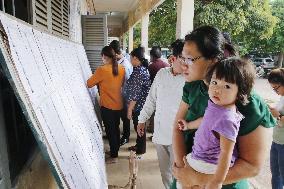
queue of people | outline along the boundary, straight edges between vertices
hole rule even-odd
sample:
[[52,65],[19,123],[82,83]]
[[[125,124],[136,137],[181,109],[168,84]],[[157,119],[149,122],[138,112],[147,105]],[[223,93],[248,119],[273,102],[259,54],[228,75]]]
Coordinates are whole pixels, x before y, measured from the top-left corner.
[[[272,189],[279,189],[283,187],[284,177],[284,159],[282,158],[284,141],[283,133],[284,117],[284,101],[282,97],[276,107],[269,107],[263,99],[252,90],[256,73],[252,64],[247,60],[240,58],[230,40],[228,33],[224,34],[214,27],[210,26],[201,26],[185,36],[184,40],[178,39],[171,45],[172,54],[169,58],[170,67],[159,58],[159,47],[153,47],[150,54],[152,63],[149,67],[143,47],[135,48],[130,54],[130,64],[125,63],[118,42],[114,41],[102,49],[102,58],[104,65],[98,68],[94,74],[87,82],[88,88],[98,84],[100,89],[102,117],[110,147],[110,158],[106,159],[106,163],[116,163],[120,146],[129,142],[130,128],[131,119],[137,134],[136,145],[129,147],[139,155],[146,153],[146,121],[150,119],[155,111],[153,139],[157,153],[162,180],[166,189],[190,189],[194,188],[217,189],[249,189],[247,178],[256,176],[264,163],[270,147],[268,128],[273,128],[273,141],[270,154],[271,159]],[[268,81],[275,92],[284,97],[284,69],[272,70],[268,77]],[[119,122],[121,116],[123,123],[123,134],[120,139]]]

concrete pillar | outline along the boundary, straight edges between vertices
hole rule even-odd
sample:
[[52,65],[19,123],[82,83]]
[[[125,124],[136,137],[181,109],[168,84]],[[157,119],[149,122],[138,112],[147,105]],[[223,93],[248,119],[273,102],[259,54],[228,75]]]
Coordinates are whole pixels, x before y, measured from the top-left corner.
[[176,34],[176,38],[184,38],[186,34],[187,34],[193,30],[193,26],[194,10],[194,0],[177,0],[177,15]]
[[148,56],[149,55],[148,48],[148,34],[149,18],[149,13],[145,13],[147,14],[143,16],[141,22],[141,44],[144,48],[145,46],[145,52]]
[[122,38],[123,44],[122,42],[123,46],[123,50],[126,51],[127,45],[127,39],[126,38],[127,36],[125,32],[122,37],[123,39]]
[[133,50],[133,26],[129,28],[129,43],[128,47],[129,53]]

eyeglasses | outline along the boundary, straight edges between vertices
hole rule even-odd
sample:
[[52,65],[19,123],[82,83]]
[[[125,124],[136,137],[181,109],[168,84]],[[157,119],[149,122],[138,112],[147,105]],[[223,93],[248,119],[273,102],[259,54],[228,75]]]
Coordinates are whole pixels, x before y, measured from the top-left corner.
[[277,94],[279,87],[280,89],[281,85],[276,86],[278,87],[273,87],[273,89]]
[[194,58],[188,57],[179,56],[179,58],[180,58],[182,63],[184,64],[191,65],[196,61],[203,57],[204,56],[199,56]]

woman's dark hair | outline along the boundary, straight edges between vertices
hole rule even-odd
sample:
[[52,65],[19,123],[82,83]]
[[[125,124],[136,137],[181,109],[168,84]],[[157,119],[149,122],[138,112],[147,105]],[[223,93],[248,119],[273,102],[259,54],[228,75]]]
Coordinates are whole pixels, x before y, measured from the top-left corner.
[[160,58],[161,58],[162,53],[161,52],[161,48],[158,46],[153,46],[150,51],[150,55],[153,60],[154,61],[155,61]]
[[255,76],[255,70],[253,64],[250,62],[245,60],[238,57],[232,57],[220,61],[212,66],[208,72],[206,77],[206,81],[209,83],[211,79],[213,74],[215,74],[216,78],[219,79],[223,79],[227,82],[236,84],[238,87],[237,101],[244,105],[248,103],[248,99],[250,95],[251,91],[253,87]]
[[196,43],[198,49],[204,58],[209,59],[214,59],[221,60],[228,57],[235,56],[236,52],[230,41],[226,40],[224,36],[217,28],[210,26],[202,26],[200,27],[195,29],[189,34],[185,36],[185,40],[186,42],[191,41]]
[[227,57],[235,56],[237,54],[232,43],[232,41],[229,33],[228,32],[224,32],[222,33],[225,40],[224,49],[224,55],[225,59]]
[[284,86],[284,68],[278,68],[273,70],[269,73],[268,78],[268,82],[270,83],[277,84],[281,84],[279,85]]
[[109,57],[112,61],[112,72],[114,76],[117,76],[118,74],[118,64],[116,60],[116,55],[113,49],[109,46],[105,46],[105,48],[104,46],[101,52],[101,56],[104,56],[102,55]]
[[180,39],[177,39],[176,41],[171,44],[172,54],[176,57],[180,56],[182,53],[184,45],[184,40]]
[[148,66],[149,64],[147,59],[145,59],[145,54],[144,56],[145,50],[144,51],[143,47],[137,47],[139,48],[135,48],[130,54],[132,56],[138,58],[138,59],[144,67],[148,68]]
[[122,53],[121,50],[120,44],[118,40],[113,40],[109,45],[115,52],[115,53],[120,55]]

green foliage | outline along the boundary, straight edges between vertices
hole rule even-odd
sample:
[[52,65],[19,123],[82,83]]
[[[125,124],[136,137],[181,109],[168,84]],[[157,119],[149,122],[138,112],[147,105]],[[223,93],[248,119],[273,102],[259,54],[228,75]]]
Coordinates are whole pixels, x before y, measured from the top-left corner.
[[140,22],[136,24],[133,30],[133,41],[134,39],[133,44],[133,48],[137,48],[141,43],[141,22]]
[[164,3],[157,8],[153,11],[152,11],[150,15],[149,34],[149,47],[156,45],[160,45],[162,47],[167,47],[175,40],[176,26],[176,22],[177,18],[176,13],[176,0],[165,0]]
[[284,0],[276,0],[272,2],[272,10],[273,10],[272,14],[277,17],[279,22],[277,24],[272,37],[270,41],[270,46],[272,46],[272,48],[279,52],[284,52]]
[[195,27],[202,25],[212,25],[218,27],[220,30],[225,31],[230,33],[234,42],[239,45],[240,54],[245,54],[250,50],[255,48],[255,42],[260,40],[267,39],[271,37],[273,33],[273,29],[275,26],[277,21],[276,17],[272,16],[271,9],[268,0],[216,0],[205,4],[201,3],[204,1],[196,1],[195,6],[195,18],[194,23]]
[[272,53],[275,53],[284,52],[284,0],[276,0],[271,2],[272,14],[276,17],[278,22],[277,23],[275,28],[274,29],[273,34],[271,37],[271,38],[259,41],[258,46],[258,48],[259,50],[268,51]]
[[[273,36],[274,29],[277,22],[276,14],[271,12],[271,9],[275,7],[269,5],[269,0],[195,0],[195,7],[194,28],[203,25],[212,25],[218,27],[220,30],[228,32],[232,35],[233,42],[239,45],[240,54],[245,54],[253,49],[262,46],[264,50],[264,42]],[[168,46],[171,42],[175,40],[176,24],[176,0],[165,0],[165,2],[150,14],[149,39],[149,46],[156,45],[160,45],[164,47]],[[274,40],[281,41],[282,39],[279,34]],[[283,0],[276,0],[272,3],[280,2],[284,3]],[[279,13],[284,14],[283,9],[278,11]],[[282,27],[282,37],[284,29]],[[282,16],[282,21],[284,20]]]

